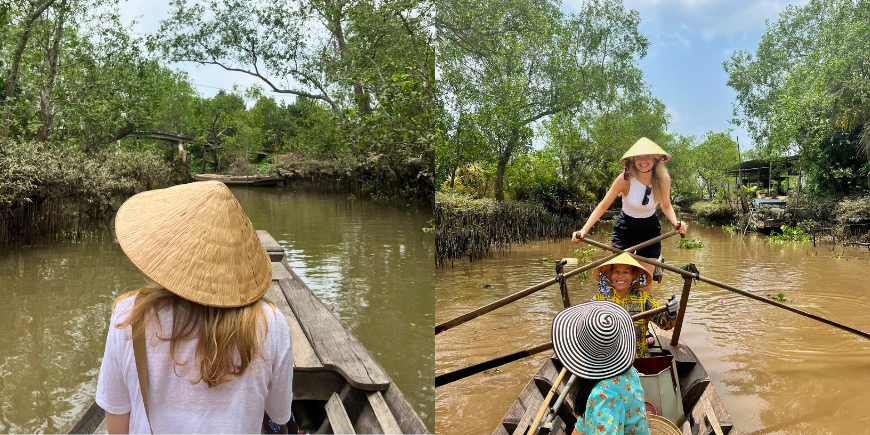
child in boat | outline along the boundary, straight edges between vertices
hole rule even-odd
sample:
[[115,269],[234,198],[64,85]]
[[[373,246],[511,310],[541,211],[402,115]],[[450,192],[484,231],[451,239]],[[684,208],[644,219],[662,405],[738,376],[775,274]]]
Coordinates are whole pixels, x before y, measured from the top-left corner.
[[107,433],[263,433],[264,409],[275,422],[285,423],[291,420],[293,357],[288,324],[279,310],[263,297],[273,278],[271,262],[245,213],[225,184],[210,180],[140,193],[125,202],[116,215],[116,232],[119,244],[127,256],[153,283],[123,295],[115,301],[96,392],[96,403],[105,410]]
[[552,340],[555,354],[570,373],[594,385],[584,402],[585,395],[578,395],[578,403],[585,403],[585,412],[577,422],[571,435],[601,433],[646,435],[650,434],[645,415],[644,394],[637,371],[632,365],[635,358],[634,333],[630,316],[623,308],[609,301],[593,301],[570,307],[560,312],[553,321]]
[[[642,137],[620,158],[620,164],[625,165],[625,171],[616,178],[605,197],[594,210],[581,230],[573,233],[572,241],[576,243],[580,242],[618,196],[622,195],[622,211],[615,220],[612,235],[612,246],[623,250],[644,242],[660,235],[661,227],[656,212],[656,206],[660,204],[663,213],[680,234],[685,234],[688,227],[684,222],[677,220],[670,198],[670,178],[664,164],[672,158],[652,140]],[[659,258],[661,253],[661,241],[633,252],[641,256],[655,260]],[[644,266],[652,275],[655,267],[644,262]],[[651,291],[651,280],[648,280],[642,290]]]
[[[620,305],[632,316],[642,312],[651,310],[659,307],[659,303],[642,288],[650,281],[650,273],[628,254],[624,253],[596,268],[593,272],[593,276],[599,279],[598,293],[592,299],[599,301],[609,301]],[[650,320],[665,330],[671,330],[675,325],[676,314],[679,309],[679,303],[672,292],[666,303],[669,310],[651,317],[633,321],[636,338],[636,358],[643,358],[649,356],[646,337],[646,333]]]

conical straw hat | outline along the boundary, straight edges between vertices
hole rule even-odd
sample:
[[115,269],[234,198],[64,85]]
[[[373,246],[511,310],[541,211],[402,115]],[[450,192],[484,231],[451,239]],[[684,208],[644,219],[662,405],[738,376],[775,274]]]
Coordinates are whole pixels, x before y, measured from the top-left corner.
[[250,221],[229,189],[221,182],[207,181],[187,184],[139,193],[128,199],[120,208],[116,217],[116,232],[120,246],[135,266],[149,278],[180,297],[206,306],[223,307],[237,307],[247,305],[261,298],[270,284],[272,276],[271,262]]
[[667,162],[671,160],[671,158],[661,147],[651,140],[645,137],[642,137],[626,152],[620,160],[620,164],[624,165],[627,164],[629,158],[642,155],[650,155],[659,156],[662,160],[662,162]]
[[676,425],[667,419],[661,416],[651,414],[647,414],[646,417],[650,434],[651,435],[682,435],[682,433]]
[[651,277],[648,271],[635,260],[632,256],[627,253],[623,253],[611,260],[597,267],[593,272],[593,278],[597,280],[599,276],[599,272],[602,272],[609,277],[612,270],[612,266],[618,264],[622,264],[636,267],[633,270],[633,279],[638,278],[641,274],[645,274],[647,283],[651,283]]

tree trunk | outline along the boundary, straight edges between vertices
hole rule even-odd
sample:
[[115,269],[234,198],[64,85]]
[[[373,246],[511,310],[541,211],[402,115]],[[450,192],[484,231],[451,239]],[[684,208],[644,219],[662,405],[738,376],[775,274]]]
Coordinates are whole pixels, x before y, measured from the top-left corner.
[[4,105],[2,128],[0,128],[0,137],[8,137],[9,130],[7,122],[9,118],[9,111],[5,104],[13,93],[22,56],[28,42],[33,22],[56,0],[47,0],[32,11],[28,15],[23,27],[24,31],[19,41],[19,43],[14,53],[9,75],[6,81],[6,87],[5,92],[0,99],[0,104]]
[[66,10],[66,4],[67,0],[62,0],[58,13],[55,36],[49,57],[48,66],[48,75],[45,86],[41,94],[39,119],[41,124],[36,134],[35,141],[40,142],[46,142],[52,123],[52,117],[51,113],[50,100],[57,72],[57,64],[59,53],[59,42],[62,37]]
[[[333,11],[329,11],[333,16],[329,19],[332,29],[333,34],[340,49],[342,56],[346,61],[350,61],[349,56],[349,51],[343,31],[342,24],[342,19],[343,11],[339,9]],[[353,88],[356,102],[360,111],[365,115],[370,115],[372,111],[369,95],[365,92],[358,78],[354,74],[353,84]],[[329,7],[334,5],[330,4]]]
[[504,175],[506,171],[506,167],[512,155],[512,153],[517,144],[519,136],[519,132],[517,130],[513,130],[510,135],[510,137],[503,153],[499,157],[494,188],[495,199],[499,201],[504,201],[504,191],[503,187]]
[[503,184],[506,167],[512,152],[512,147],[509,147],[500,157],[498,162],[494,188],[495,199],[498,201],[504,201],[504,188]]

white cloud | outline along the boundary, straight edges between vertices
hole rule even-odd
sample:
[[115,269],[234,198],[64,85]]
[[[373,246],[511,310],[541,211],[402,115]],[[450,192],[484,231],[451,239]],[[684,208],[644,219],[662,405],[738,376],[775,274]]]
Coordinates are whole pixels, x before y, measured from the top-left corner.
[[[729,37],[748,32],[759,32],[764,30],[766,19],[776,20],[781,12],[791,3],[800,6],[806,4],[809,0],[798,0],[793,2],[782,0],[740,1],[718,0],[625,0],[625,7],[640,11],[642,23],[650,26],[657,32],[669,33],[676,27],[688,32],[693,35],[699,35],[707,41],[717,37]],[[579,10],[583,0],[565,0],[564,7],[569,10]]]
[[680,114],[672,107],[670,106],[666,106],[666,113],[670,115],[671,117],[671,121],[670,125],[673,126],[682,122],[682,118]]

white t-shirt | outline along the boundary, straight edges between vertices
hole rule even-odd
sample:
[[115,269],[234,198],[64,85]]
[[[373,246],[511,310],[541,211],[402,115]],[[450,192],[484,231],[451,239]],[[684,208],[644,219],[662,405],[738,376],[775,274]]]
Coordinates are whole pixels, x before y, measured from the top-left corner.
[[[146,327],[146,346],[150,419],[154,433],[261,433],[264,409],[275,422],[283,423],[289,421],[291,414],[293,359],[289,328],[282,313],[261,302],[266,314],[268,332],[261,349],[264,360],[256,357],[241,376],[211,388],[201,381],[194,385],[189,381],[197,379],[198,366],[195,362],[196,342],[190,341],[179,345],[175,356],[177,361],[189,363],[183,366],[175,365],[170,355],[170,341],[156,339],[157,323],[152,321]],[[96,403],[112,415],[131,412],[129,434],[150,434],[141,396],[132,343],[131,326],[121,330],[113,326],[125,319],[134,302],[135,295],[118,303],[112,315],[97,386]],[[161,337],[169,337],[172,329],[172,308],[168,307],[159,313]]]

